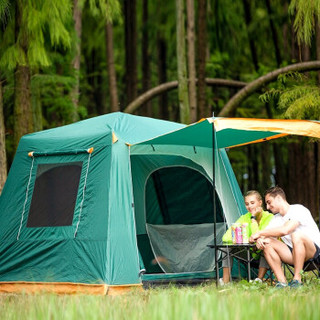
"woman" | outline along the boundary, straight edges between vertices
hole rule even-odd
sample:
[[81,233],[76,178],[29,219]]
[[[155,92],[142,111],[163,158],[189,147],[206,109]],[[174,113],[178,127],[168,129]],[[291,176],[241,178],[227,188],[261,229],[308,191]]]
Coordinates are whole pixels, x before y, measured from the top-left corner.
[[[273,218],[273,214],[266,211],[263,211],[262,204],[263,203],[262,198],[259,192],[255,190],[252,190],[247,192],[244,198],[246,208],[248,212],[240,217],[236,222],[240,224],[244,223],[248,223],[248,239],[253,234],[260,230],[264,230]],[[223,278],[219,280],[221,285],[228,283],[230,280],[230,272],[232,268],[232,260],[234,260],[227,256],[222,260],[223,274]],[[261,255],[259,265],[258,278],[254,279],[257,281],[262,282],[263,278],[269,267],[264,257]],[[222,238],[223,242],[232,243],[232,239],[231,226]],[[251,253],[257,256],[257,260],[260,256],[255,253]]]

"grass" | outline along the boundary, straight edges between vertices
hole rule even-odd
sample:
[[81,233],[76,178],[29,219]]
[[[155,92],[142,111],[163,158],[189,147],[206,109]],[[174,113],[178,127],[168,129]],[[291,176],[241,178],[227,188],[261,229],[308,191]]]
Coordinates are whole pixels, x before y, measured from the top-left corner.
[[234,320],[241,319],[315,319],[319,320],[320,314],[319,304],[320,296],[320,281],[314,278],[301,288],[294,290],[286,289],[278,290],[266,284],[250,284],[244,281],[222,288],[218,288],[213,284],[195,287],[177,287],[159,288],[133,292],[120,296],[60,296],[48,294],[28,295],[0,295],[0,317],[7,320],[16,319],[110,319],[140,319],[154,319],[158,320],[167,319],[191,320],[200,319],[230,319]]

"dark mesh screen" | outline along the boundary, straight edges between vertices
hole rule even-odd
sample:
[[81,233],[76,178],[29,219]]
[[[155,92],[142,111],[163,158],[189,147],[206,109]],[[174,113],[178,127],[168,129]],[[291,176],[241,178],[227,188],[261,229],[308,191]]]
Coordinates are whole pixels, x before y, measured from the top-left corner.
[[[213,223],[213,189],[212,184],[208,181],[206,177],[201,174],[197,171],[186,167],[171,167],[167,168],[162,168],[154,172],[148,180],[146,188],[146,206],[147,222],[155,224],[186,224],[209,223]],[[216,192],[215,195],[217,218],[217,222],[223,222],[223,211],[220,200]],[[151,213],[154,207],[154,201],[157,201],[162,217],[157,217]],[[157,194],[155,200],[153,194]]]
[[72,224],[79,183],[82,167],[82,162],[71,162],[73,163],[53,164],[38,164],[37,173],[30,209],[27,223],[27,227],[42,227],[63,226],[67,226]]

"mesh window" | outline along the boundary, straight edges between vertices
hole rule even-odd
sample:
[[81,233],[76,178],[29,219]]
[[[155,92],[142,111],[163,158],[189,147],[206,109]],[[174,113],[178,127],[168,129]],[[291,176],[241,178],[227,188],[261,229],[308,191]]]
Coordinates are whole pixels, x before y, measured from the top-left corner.
[[82,162],[70,162],[72,163],[46,164],[39,164],[37,170],[36,179],[32,197],[30,209],[27,223],[27,227],[48,227],[67,226],[72,225],[75,205],[78,191],[79,183],[82,167]]
[[[147,222],[151,224],[186,224],[209,223],[213,223],[213,189],[212,184],[208,181],[206,177],[197,171],[187,167],[170,167],[168,168],[162,168],[152,173],[147,182],[146,191],[146,212]],[[223,222],[223,211],[220,200],[215,191],[216,208],[217,212],[217,222]]]

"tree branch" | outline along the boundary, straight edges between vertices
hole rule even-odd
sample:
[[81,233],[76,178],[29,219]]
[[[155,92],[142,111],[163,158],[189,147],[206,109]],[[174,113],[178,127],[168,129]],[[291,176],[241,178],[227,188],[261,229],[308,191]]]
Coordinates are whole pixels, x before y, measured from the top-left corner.
[[259,89],[269,83],[276,79],[280,74],[286,73],[292,71],[297,71],[302,72],[314,70],[320,70],[320,61],[310,61],[308,62],[304,62],[295,64],[281,68],[275,70],[253,81],[248,84],[233,96],[226,104],[223,108],[218,115],[219,117],[223,117],[227,116],[239,106],[246,98]]
[[[123,112],[128,113],[132,113],[138,109],[144,104],[156,96],[168,91],[178,88],[178,81],[172,81],[170,82],[164,83],[153,88],[147,91],[141,95],[133,101],[127,106]],[[206,78],[206,84],[210,86],[221,86],[230,87],[243,88],[248,84],[244,82],[233,80],[214,78]]]

